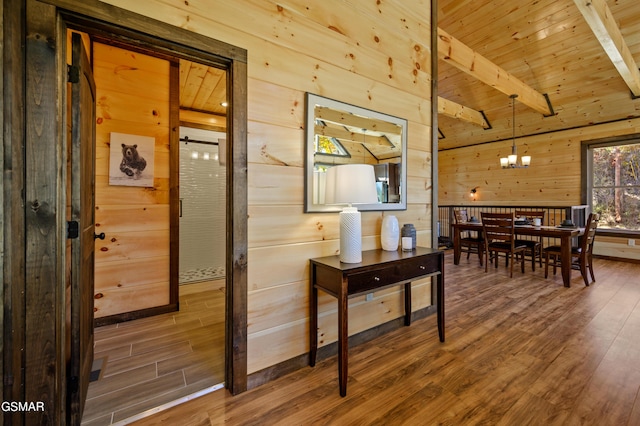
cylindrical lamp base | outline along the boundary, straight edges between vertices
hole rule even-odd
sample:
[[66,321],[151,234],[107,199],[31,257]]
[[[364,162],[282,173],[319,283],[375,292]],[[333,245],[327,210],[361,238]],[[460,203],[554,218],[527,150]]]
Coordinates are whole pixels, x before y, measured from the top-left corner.
[[345,207],[340,214],[340,261],[344,263],[358,263],[362,262],[362,248],[361,225],[361,213],[354,207]]

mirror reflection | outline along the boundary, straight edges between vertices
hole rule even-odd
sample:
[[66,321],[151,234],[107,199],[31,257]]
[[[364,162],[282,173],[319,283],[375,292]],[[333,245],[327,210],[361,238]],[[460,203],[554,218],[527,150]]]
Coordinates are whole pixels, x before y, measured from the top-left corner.
[[307,92],[306,101],[306,141],[305,212],[340,211],[341,206],[325,204],[325,183],[326,171],[334,165],[347,164],[370,164],[374,166],[378,199],[378,203],[358,205],[358,210],[406,210],[406,154],[407,120],[311,94]]

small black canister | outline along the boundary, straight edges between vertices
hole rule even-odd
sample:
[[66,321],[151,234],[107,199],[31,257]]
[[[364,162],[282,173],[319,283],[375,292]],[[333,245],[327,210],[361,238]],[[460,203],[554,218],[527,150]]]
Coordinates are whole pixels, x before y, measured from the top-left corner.
[[411,237],[412,239],[412,249],[416,249],[416,241],[417,237],[416,234],[416,230],[413,224],[404,224],[401,230],[401,237]]

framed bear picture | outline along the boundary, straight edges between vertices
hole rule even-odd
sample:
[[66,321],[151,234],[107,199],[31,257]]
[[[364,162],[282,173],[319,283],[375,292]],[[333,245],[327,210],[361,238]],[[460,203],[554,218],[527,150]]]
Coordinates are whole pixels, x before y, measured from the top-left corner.
[[152,137],[111,132],[110,137],[109,185],[153,187],[154,181],[154,155],[155,139]]

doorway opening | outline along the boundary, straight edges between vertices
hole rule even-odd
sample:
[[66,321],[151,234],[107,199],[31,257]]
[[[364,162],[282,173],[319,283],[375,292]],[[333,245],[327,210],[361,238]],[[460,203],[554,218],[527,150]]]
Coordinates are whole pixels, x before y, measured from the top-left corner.
[[[246,118],[246,52],[194,34],[159,23],[144,27],[148,30],[166,34],[168,27],[175,35],[174,42],[136,33],[142,40],[132,39],[128,30],[75,15],[67,16],[61,13],[68,28],[100,38],[114,37],[115,44],[122,46],[130,42],[137,51],[156,48],[153,52],[161,56],[174,59],[173,63],[187,61],[223,69],[227,76],[223,86],[227,100],[234,108],[225,119],[225,139],[229,144],[223,156],[227,165],[223,188],[225,199],[222,217],[217,219],[223,224],[222,240],[224,247],[222,274],[213,278],[215,302],[209,300],[201,292],[191,289],[177,299],[178,267],[170,267],[172,282],[177,283],[170,299],[180,306],[180,311],[173,314],[169,312],[128,322],[104,325],[104,333],[110,341],[110,349],[121,349],[126,346],[117,344],[115,338],[121,330],[139,328],[129,336],[138,346],[137,360],[145,358],[143,336],[158,336],[158,320],[172,323],[179,329],[185,329],[188,323],[197,322],[204,326],[217,325],[217,331],[201,330],[187,340],[189,347],[214,347],[219,354],[215,374],[197,367],[193,355],[190,363],[191,371],[165,375],[161,380],[172,381],[168,377],[181,377],[186,384],[188,375],[198,379],[192,381],[194,386],[185,386],[189,391],[186,397],[219,388],[221,382],[234,394],[246,390],[246,351],[235,352],[231,349],[246,346],[246,299],[246,122],[232,119],[234,113]],[[179,219],[179,180],[174,179],[164,188],[169,194],[169,217]],[[175,403],[186,396],[172,392],[163,392],[164,404],[158,400],[144,407],[138,400],[136,410],[142,412]],[[173,333],[157,338],[165,343],[173,341],[165,351],[174,355],[185,349],[184,338]],[[170,126],[169,145],[175,148],[175,155],[170,154],[173,170],[177,176],[178,145],[179,141],[178,126]],[[203,304],[215,309],[217,315],[194,319],[193,310],[187,309]],[[109,368],[116,364],[112,356],[108,356],[100,365],[96,384],[107,378]],[[112,380],[113,389],[123,389],[123,383],[118,381],[132,375],[126,364],[134,361],[120,362],[121,378]],[[124,401],[143,394],[153,387],[148,384],[133,388],[121,395]],[[156,372],[169,370],[171,362],[165,358],[152,363]],[[172,261],[177,265],[178,239],[172,237],[170,244]],[[118,395],[108,391],[103,401],[118,401]],[[203,357],[211,364],[214,357],[209,354]],[[112,242],[121,240],[113,236],[105,238]],[[204,53],[225,46],[220,52]],[[116,40],[121,34],[126,42]],[[189,39],[189,46],[179,42]],[[105,296],[96,293],[96,300]],[[144,368],[137,371],[144,375]],[[131,417],[132,410],[124,418]],[[169,231],[176,237],[178,232]],[[153,368],[146,367],[148,374]],[[208,383],[201,380],[205,375]],[[184,312],[185,317],[177,317]],[[176,358],[188,358],[182,355]]]
[[[196,65],[191,62],[143,51],[119,42],[84,35],[90,40],[96,84],[97,109],[95,175],[96,228],[106,237],[96,241],[95,276],[95,316],[100,325],[94,331],[94,380],[88,385],[83,421],[120,421],[184,398],[222,387],[224,382],[226,223],[226,158],[219,159],[227,137],[226,126],[219,127],[216,142],[205,141],[211,131],[182,128],[180,137],[188,140],[187,132],[191,134],[191,143],[176,141],[170,130],[178,120],[177,109],[194,103],[194,81],[201,82],[202,90],[215,99],[226,99],[225,71]],[[124,150],[134,150],[145,166],[134,173],[122,165],[129,161]],[[215,76],[208,82],[191,74],[200,68]],[[203,111],[206,98],[197,116],[220,118],[221,114]],[[179,201],[179,215],[167,215]],[[175,184],[181,191],[166,191]],[[175,240],[180,237],[177,251]]]
[[179,280],[180,287],[191,284],[224,279],[225,273],[225,247],[226,163],[224,159],[225,153],[226,133],[216,131],[180,126],[180,247]]

